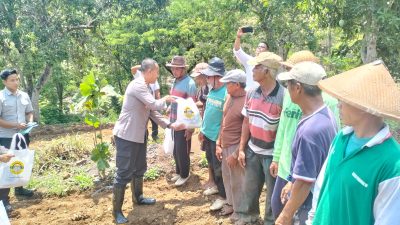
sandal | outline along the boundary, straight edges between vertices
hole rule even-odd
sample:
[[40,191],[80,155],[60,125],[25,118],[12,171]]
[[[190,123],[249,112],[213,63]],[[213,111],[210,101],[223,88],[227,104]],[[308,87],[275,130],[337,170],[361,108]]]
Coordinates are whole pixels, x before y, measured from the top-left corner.
[[233,206],[226,204],[225,204],[219,213],[219,216],[226,216],[232,214],[234,212],[233,207]]

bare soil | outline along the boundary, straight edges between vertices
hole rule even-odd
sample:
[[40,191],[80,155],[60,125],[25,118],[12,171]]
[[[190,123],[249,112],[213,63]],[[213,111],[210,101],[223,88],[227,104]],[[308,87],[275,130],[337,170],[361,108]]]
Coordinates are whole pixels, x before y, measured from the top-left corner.
[[[144,185],[144,195],[156,198],[158,202],[152,206],[137,206],[132,204],[130,186],[127,187],[123,209],[124,214],[129,218],[129,224],[145,225],[150,224],[163,224],[167,225],[174,224],[196,224],[200,225],[211,224],[230,224],[228,217],[220,216],[215,212],[210,212],[209,208],[216,196],[207,197],[202,195],[202,187],[208,179],[208,169],[199,167],[202,152],[199,148],[196,134],[193,138],[191,158],[191,177],[185,186],[177,188],[169,181],[174,171],[173,159],[162,152],[160,144],[149,144],[148,149],[148,168],[158,166],[164,172],[156,181],[146,181]],[[39,189],[33,198],[19,198],[11,197],[11,202],[15,210],[11,219],[11,225],[27,224],[31,225],[46,224],[113,224],[112,213],[112,195],[110,186],[104,184],[97,187],[92,190],[81,193],[75,193],[65,197],[57,197],[47,198],[41,197]],[[73,128],[57,127],[40,128],[33,135],[31,148],[40,150],[40,146],[60,135],[70,133],[83,132],[79,135],[90,141],[92,135],[87,129],[78,126]],[[112,135],[110,127],[106,127],[103,131],[106,140],[110,140]]]

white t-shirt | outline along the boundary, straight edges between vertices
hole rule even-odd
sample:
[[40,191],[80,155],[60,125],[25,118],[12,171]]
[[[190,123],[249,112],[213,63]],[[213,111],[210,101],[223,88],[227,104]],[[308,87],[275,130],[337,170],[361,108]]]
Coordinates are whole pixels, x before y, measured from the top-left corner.
[[249,60],[254,58],[246,53],[240,48],[237,52],[234,48],[233,51],[234,54],[238,60],[244,67],[246,74],[246,86],[245,90],[248,91],[256,88],[260,85],[258,83],[253,80],[253,74],[252,69],[253,71],[254,66],[252,66],[247,63]]
[[[149,84],[149,86],[153,93],[154,98],[155,96],[155,91],[160,89],[160,87],[158,81],[157,81],[153,84]],[[141,72],[138,69],[135,75],[134,74],[134,79],[136,79],[142,76]]]

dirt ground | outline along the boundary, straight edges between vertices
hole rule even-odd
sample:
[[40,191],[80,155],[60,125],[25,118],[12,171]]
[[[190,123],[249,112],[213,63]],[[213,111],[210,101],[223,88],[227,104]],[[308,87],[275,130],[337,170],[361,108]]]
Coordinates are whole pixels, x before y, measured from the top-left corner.
[[[192,224],[197,225],[216,224],[220,225],[227,224],[231,224],[228,218],[209,211],[209,207],[216,198],[216,196],[207,197],[202,195],[202,186],[206,183],[208,176],[207,169],[199,167],[199,162],[202,152],[199,148],[196,134],[193,139],[191,158],[191,176],[186,186],[175,188],[170,180],[174,169],[172,157],[166,155],[162,152],[160,144],[151,144],[148,148],[148,169],[156,165],[163,170],[163,175],[154,181],[146,181],[144,185],[144,192],[145,196],[150,196],[157,199],[157,203],[152,206],[140,206],[132,205],[130,186],[127,187],[123,209],[124,214],[128,217],[130,224],[147,224],[164,225],[176,224],[181,225]],[[111,201],[112,195],[110,186],[104,186],[82,193],[76,193],[66,197],[58,198],[42,198],[36,195],[30,199],[23,199],[12,196],[11,202],[15,210],[11,219],[11,224],[15,225],[60,224],[113,224],[112,213],[112,205]],[[60,129],[56,128],[48,128],[44,131],[38,131],[34,134],[32,139],[31,148],[37,148],[61,133],[53,131]],[[64,129],[65,133],[81,131],[82,138],[87,138],[90,134],[84,129],[75,128],[77,129]],[[111,139],[111,127],[108,127],[103,130],[107,140]],[[264,201],[261,199],[260,205],[264,206]],[[111,164],[115,164],[114,160]],[[104,191],[97,191],[100,189]]]

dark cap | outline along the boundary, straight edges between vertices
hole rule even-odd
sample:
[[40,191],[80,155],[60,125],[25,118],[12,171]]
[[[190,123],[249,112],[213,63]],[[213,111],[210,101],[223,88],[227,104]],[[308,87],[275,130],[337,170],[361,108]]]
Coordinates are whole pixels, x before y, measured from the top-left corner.
[[225,69],[224,62],[223,60],[217,57],[213,57],[215,58],[210,59],[208,63],[208,68],[201,71],[200,73],[205,75],[208,76],[219,76],[223,77],[225,73]]
[[2,80],[6,80],[8,77],[9,76],[13,74],[17,74],[17,70],[13,69],[7,69],[3,70],[0,74],[0,76]]

